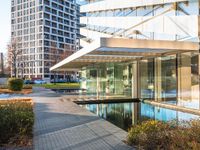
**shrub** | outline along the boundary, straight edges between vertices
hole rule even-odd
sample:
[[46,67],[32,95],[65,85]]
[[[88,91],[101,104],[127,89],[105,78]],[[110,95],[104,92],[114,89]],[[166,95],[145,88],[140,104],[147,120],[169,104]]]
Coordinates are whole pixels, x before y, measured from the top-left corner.
[[127,138],[127,141],[129,145],[135,146],[139,149],[151,150],[158,149],[172,150],[174,149],[178,150],[187,149],[197,149],[200,145],[200,120],[196,120],[185,122],[179,122],[179,126],[176,125],[172,122],[165,123],[165,122],[158,121],[154,121],[150,120],[152,121],[147,121],[142,123],[142,124],[135,125],[129,130]]
[[13,145],[23,144],[23,146],[27,144],[23,142],[28,140],[26,139],[32,139],[32,130],[34,121],[34,117],[32,105],[33,105],[31,100],[30,99],[28,100],[16,100],[0,101],[0,134],[0,147],[3,146],[10,144]]
[[10,78],[8,81],[8,88],[13,91],[21,91],[23,87],[23,80],[21,79],[14,78]]
[[24,84],[23,89],[32,89],[32,85],[25,85]]
[[65,88],[63,89],[71,88],[69,89],[74,88],[80,88],[80,84],[78,83],[59,83],[53,84],[55,83],[50,83],[48,84],[35,84],[34,86],[47,88],[48,89],[58,89]]
[[[23,87],[23,89],[32,89],[33,86],[32,85],[28,85],[24,84]],[[8,89],[8,85],[0,85],[0,89]]]
[[3,84],[4,85],[0,85],[0,89],[8,89],[8,86]]

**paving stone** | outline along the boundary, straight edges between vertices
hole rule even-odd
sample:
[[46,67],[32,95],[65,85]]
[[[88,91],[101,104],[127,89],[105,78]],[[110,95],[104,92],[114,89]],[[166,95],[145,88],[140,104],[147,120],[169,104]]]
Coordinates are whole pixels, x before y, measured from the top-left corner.
[[127,134],[126,132],[112,124],[96,116],[92,113],[77,105],[70,100],[61,101],[62,98],[55,94],[47,90],[42,92],[38,91],[38,93],[32,95],[35,103],[34,111],[35,113],[34,136],[34,149],[37,150],[129,150],[134,149],[122,142],[125,138]]

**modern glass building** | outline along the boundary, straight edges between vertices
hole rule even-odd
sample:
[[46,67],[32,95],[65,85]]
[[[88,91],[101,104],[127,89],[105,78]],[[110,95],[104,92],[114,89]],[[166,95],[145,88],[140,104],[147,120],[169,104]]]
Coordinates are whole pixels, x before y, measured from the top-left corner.
[[81,73],[81,84],[82,88],[87,89],[88,93],[96,94],[100,98],[115,97],[136,98],[147,99],[165,103],[174,104],[189,108],[200,109],[200,66],[199,43],[199,29],[200,25],[199,20],[199,9],[200,5],[198,0],[88,0],[82,2],[80,9],[82,15],[80,19],[81,27],[80,32],[83,38],[80,41],[83,48],[77,52],[51,68],[51,70],[79,70]]

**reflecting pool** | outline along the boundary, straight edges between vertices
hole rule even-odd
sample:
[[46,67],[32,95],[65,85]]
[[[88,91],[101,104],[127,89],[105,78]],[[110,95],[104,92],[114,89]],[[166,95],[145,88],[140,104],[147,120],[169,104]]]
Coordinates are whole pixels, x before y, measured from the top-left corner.
[[71,94],[75,95],[79,95],[83,93],[80,93],[83,91],[79,89],[52,89],[52,91],[53,91],[60,94],[69,95],[73,95]]
[[147,120],[151,119],[163,121],[175,121],[177,122],[185,120],[198,119],[200,116],[195,115],[178,111],[173,110],[155,106],[149,104],[141,103],[111,103],[107,104],[91,104],[81,105],[81,106],[94,113],[100,117],[103,118],[108,121],[125,130],[127,130],[134,124],[140,123]]
[[12,98],[19,97],[23,96],[23,94],[0,94],[0,100],[5,99]]

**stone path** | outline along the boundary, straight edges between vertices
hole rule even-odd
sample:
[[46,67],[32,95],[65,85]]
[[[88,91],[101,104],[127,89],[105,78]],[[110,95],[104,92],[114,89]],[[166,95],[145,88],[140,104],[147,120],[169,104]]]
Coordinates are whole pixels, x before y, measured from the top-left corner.
[[121,141],[124,140],[127,134],[125,131],[98,117],[70,101],[63,100],[62,98],[55,94],[50,91],[45,91],[41,92],[37,91],[36,94],[32,94],[35,104],[34,110],[35,114],[34,135],[34,149],[37,150],[128,150],[133,149]]

